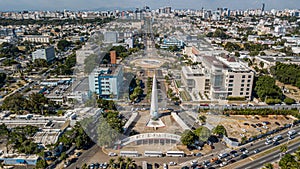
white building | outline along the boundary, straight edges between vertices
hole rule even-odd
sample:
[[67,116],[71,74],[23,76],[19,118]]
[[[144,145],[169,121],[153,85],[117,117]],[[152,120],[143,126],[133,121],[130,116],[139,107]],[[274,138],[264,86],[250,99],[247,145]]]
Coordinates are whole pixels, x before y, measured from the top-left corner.
[[100,50],[99,46],[93,45],[88,43],[85,45],[80,49],[76,51],[76,63],[79,65],[84,65],[84,62],[86,58],[92,54],[99,55],[100,55]]
[[104,35],[104,42],[109,43],[114,43],[118,42],[118,33],[116,32],[105,32]]
[[23,36],[23,41],[33,42],[38,43],[50,43],[50,38],[48,36],[34,35],[28,35],[24,37]]
[[109,99],[116,99],[120,97],[120,91],[122,87],[123,79],[123,69],[121,65],[109,64],[105,65],[99,65],[101,66],[95,68],[89,76],[89,89],[90,91],[99,95],[99,97]]
[[50,62],[54,60],[55,58],[55,51],[53,46],[50,46],[44,49],[38,49],[32,53],[32,57],[33,61],[37,59],[43,59],[47,61],[48,62]]
[[253,85],[254,73],[247,65],[242,62],[236,60],[232,57],[225,58],[221,57],[209,56],[199,56],[198,60],[200,60],[200,64],[196,65],[182,68],[182,81],[187,90],[191,92],[195,95],[199,93],[209,95],[209,98],[213,100],[225,100],[231,97],[239,97],[247,99],[245,100],[250,100],[252,95],[252,89]]

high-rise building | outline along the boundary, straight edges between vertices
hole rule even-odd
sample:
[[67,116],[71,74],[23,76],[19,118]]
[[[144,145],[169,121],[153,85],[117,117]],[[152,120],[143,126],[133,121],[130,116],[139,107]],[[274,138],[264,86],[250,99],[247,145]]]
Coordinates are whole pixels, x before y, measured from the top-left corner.
[[120,91],[122,87],[123,79],[123,70],[121,65],[111,64],[107,64],[105,65],[101,65],[95,68],[89,76],[89,88],[90,92],[95,93],[101,98],[108,99],[118,99],[120,96]]
[[47,61],[48,62],[50,62],[54,60],[55,58],[55,51],[53,46],[50,46],[44,49],[38,49],[32,53],[32,57],[33,61],[37,59],[43,59]]

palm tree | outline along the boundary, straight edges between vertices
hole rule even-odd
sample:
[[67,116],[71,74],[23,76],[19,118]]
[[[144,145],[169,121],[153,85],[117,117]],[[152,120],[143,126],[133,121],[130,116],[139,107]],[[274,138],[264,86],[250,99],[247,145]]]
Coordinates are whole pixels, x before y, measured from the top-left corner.
[[115,159],[111,158],[109,160],[109,164],[110,168],[114,168],[114,165]]
[[117,159],[117,163],[120,167],[121,169],[123,164],[124,158],[123,157],[119,156]]
[[285,153],[287,150],[287,145],[282,145],[280,148],[280,152],[283,153]]
[[126,169],[133,168],[135,166],[132,159],[130,158],[126,158]]
[[273,169],[273,165],[270,163],[266,163],[265,165],[264,163],[264,168],[262,169]]
[[296,151],[294,156],[296,157],[297,161],[300,161],[300,146],[297,151]]
[[199,121],[200,119],[201,123],[205,123],[207,118],[205,117],[207,116],[202,115],[201,114],[198,118]]

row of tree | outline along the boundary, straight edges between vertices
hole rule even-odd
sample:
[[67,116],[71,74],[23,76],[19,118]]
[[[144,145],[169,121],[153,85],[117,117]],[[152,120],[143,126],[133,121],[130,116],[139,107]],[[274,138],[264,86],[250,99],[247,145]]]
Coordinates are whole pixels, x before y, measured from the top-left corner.
[[290,110],[279,110],[264,108],[266,109],[229,109],[225,109],[223,112],[223,114],[238,115],[259,115],[263,116],[270,115],[292,115],[299,118],[300,116],[298,110],[294,109]]

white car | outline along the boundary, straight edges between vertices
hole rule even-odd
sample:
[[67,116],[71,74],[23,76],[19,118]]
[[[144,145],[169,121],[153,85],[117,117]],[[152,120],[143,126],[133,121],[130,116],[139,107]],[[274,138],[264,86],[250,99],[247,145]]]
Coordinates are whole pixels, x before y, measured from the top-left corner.
[[107,155],[112,156],[117,156],[117,154],[113,152],[109,152],[109,154]]
[[178,164],[175,162],[171,162],[173,161],[169,162],[170,167],[171,166],[174,166]]
[[220,167],[226,166],[227,164],[228,163],[224,161],[224,162],[220,164]]
[[191,165],[197,165],[198,163],[198,161],[197,160],[193,160],[191,163]]

